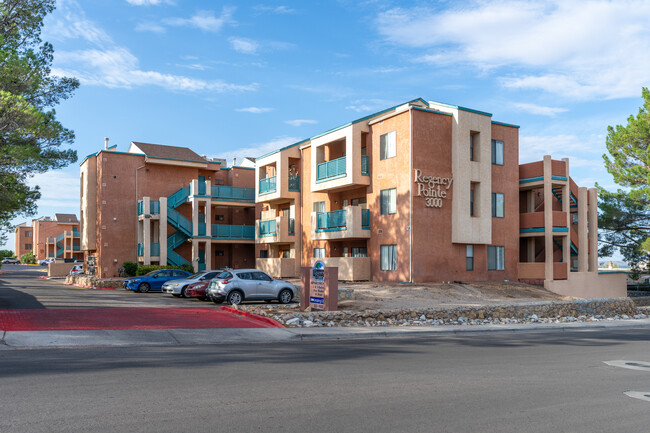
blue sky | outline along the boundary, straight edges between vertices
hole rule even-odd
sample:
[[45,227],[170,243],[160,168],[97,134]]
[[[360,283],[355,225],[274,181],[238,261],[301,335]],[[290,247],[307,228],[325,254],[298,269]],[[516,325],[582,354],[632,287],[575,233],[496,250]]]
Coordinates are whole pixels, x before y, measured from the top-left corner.
[[[260,155],[395,104],[419,97],[491,112],[494,120],[520,125],[520,163],[541,159],[544,154],[571,158],[571,175],[581,187],[598,183],[609,188],[616,187],[602,164],[607,126],[621,124],[642,105],[641,88],[650,84],[650,1],[441,1],[437,2],[359,1],[295,2],[154,0],[59,0],[56,11],[47,17],[42,37],[55,46],[53,73],[77,77],[82,84],[73,97],[56,108],[59,120],[77,134],[74,146],[81,158],[102,148],[104,136],[124,151],[132,140],[189,147],[201,154],[227,158]],[[39,175],[31,181],[41,186],[43,194],[37,216],[79,212],[79,165],[75,164],[63,170]],[[6,245],[13,249],[13,236]]]

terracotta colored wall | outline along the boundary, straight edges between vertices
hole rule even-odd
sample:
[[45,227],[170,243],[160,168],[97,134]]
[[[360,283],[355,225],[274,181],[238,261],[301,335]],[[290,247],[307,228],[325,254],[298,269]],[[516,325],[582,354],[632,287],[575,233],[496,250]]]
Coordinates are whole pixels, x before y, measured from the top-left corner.
[[[22,226],[16,228],[15,235],[15,246],[14,251],[15,255],[19,258],[30,250],[25,248],[25,244],[32,244],[32,250],[35,248],[33,232],[33,228],[31,227]],[[32,236],[28,237],[24,235],[27,232],[31,232]]]

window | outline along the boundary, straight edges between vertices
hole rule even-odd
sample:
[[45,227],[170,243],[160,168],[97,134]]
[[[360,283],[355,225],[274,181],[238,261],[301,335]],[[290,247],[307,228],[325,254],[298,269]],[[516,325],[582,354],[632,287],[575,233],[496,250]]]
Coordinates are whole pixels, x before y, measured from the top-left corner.
[[466,270],[470,271],[474,270],[474,249],[473,245],[466,245]]
[[391,189],[383,190],[380,193],[380,209],[382,215],[391,214],[396,214],[396,188]]
[[470,132],[470,161],[478,161],[479,149],[478,151],[479,137],[479,133],[475,132]]
[[252,279],[254,280],[261,281],[265,281],[267,282],[272,281],[272,278],[270,277],[266,274],[258,271],[259,272],[252,272]]
[[396,131],[391,131],[391,132],[384,134],[380,136],[380,159],[382,160],[394,157],[396,156]]
[[358,198],[355,198],[351,200],[351,205],[354,206],[360,206],[364,208],[366,207],[367,201],[366,197],[362,197]]
[[500,165],[504,165],[504,142],[497,140],[492,140],[491,142],[492,150],[491,148],[492,160],[492,164]]
[[215,215],[215,221],[224,221],[224,215]]
[[252,280],[253,278],[250,272],[241,272],[243,273],[238,273],[236,274],[238,278],[245,280]]
[[210,280],[216,277],[220,272],[216,271],[217,272],[212,272],[208,273],[203,276],[203,280]]
[[475,185],[476,184],[472,183],[470,185],[470,216],[475,216],[474,208],[475,196]]
[[25,231],[25,237],[32,237],[32,232],[30,231]]
[[173,271],[172,273],[174,277],[186,277],[186,273],[185,273],[182,271]]
[[283,258],[290,258],[290,249],[284,249],[280,250],[280,257]]
[[504,193],[492,193],[492,217],[497,217],[504,218]]
[[384,271],[396,270],[396,245],[381,245],[380,250],[380,260],[381,270]]
[[32,244],[30,243],[26,244],[25,245],[25,249],[27,250],[31,250],[32,248]]
[[313,251],[313,257],[316,258],[324,258],[325,256],[325,248],[321,247],[322,248],[314,248]]
[[260,258],[268,258],[268,250],[260,250]]
[[504,270],[505,254],[505,250],[504,246],[488,246],[488,270]]
[[216,185],[224,185],[224,180],[220,179],[214,179],[213,184]]
[[352,257],[367,257],[367,247],[353,247],[352,250]]
[[[173,275],[173,271],[171,270],[165,270],[161,271],[154,275],[158,278],[162,278],[165,277],[165,278],[174,276]],[[185,276],[185,274],[182,275]]]
[[325,212],[325,203],[324,201],[320,201],[318,202],[314,202],[313,205],[313,212],[321,212],[319,213]]

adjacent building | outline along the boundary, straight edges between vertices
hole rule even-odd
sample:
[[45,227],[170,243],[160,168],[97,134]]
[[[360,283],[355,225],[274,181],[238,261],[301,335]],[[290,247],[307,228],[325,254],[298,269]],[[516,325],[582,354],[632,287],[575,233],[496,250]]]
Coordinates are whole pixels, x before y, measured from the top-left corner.
[[254,266],[254,222],[255,216],[254,167],[226,166],[226,160],[200,156],[189,148],[136,142],[132,142],[126,152],[117,151],[117,146],[109,147],[107,139],[104,149],[85,158],[81,165],[81,246],[88,264],[88,271],[102,278],[117,276],[124,260],[145,264],[180,265],[188,262],[197,270],[228,267],[237,268]]
[[339,279],[403,282],[448,281],[525,280],[551,285],[579,276],[584,281],[597,278],[597,208],[595,191],[577,187],[569,175],[568,161],[553,161],[549,156],[538,162],[519,166],[519,126],[493,120],[490,113],[457,106],[417,99],[353,121],[256,159],[255,180],[255,198],[258,205],[255,224],[256,248],[256,266],[278,277],[298,277],[300,268],[320,259],[328,266],[339,267]]
[[52,218],[47,216],[32,220],[31,227],[24,223],[15,227],[15,256],[20,257],[28,252],[32,251],[37,261],[47,258],[59,259],[80,260],[84,257],[80,247],[79,222],[75,214],[63,214],[58,213]]

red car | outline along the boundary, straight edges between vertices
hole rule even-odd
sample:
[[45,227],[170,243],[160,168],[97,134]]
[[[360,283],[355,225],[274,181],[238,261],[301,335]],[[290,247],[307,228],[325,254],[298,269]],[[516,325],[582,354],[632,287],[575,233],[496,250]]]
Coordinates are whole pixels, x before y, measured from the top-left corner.
[[188,285],[186,289],[185,288],[186,297],[191,298],[199,298],[203,300],[207,300],[206,291],[208,287],[211,280],[207,280],[205,281],[201,281]]

